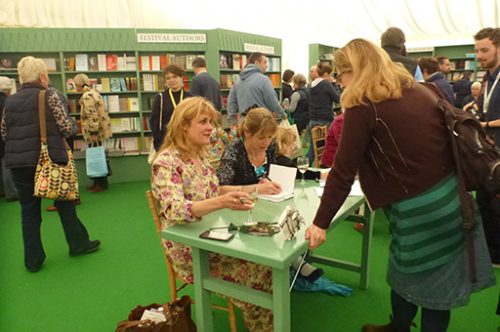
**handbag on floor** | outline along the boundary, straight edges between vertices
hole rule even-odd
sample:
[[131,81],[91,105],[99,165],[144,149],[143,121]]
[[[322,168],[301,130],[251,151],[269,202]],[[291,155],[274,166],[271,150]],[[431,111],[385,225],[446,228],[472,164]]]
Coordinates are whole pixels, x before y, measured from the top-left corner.
[[86,151],[86,169],[88,177],[93,178],[103,177],[107,176],[109,172],[106,160],[106,156],[104,146],[100,146],[92,147],[87,147]]
[[47,198],[53,200],[75,200],[79,198],[78,182],[75,164],[72,152],[67,142],[63,139],[67,151],[68,161],[66,165],[55,164],[50,158],[48,150],[46,130],[45,98],[46,94],[46,90],[41,90],[38,97],[39,109],[39,119],[41,146],[39,159],[36,168],[34,180],[34,196],[42,198]]
[[[115,331],[116,332],[196,332],[196,327],[191,317],[191,300],[189,296],[185,295],[183,297],[173,302],[162,305],[156,304],[151,304],[147,306],[141,306],[139,305],[130,312],[128,319],[119,323]],[[144,319],[143,317],[154,317],[160,316],[163,321],[155,323],[152,319]]]

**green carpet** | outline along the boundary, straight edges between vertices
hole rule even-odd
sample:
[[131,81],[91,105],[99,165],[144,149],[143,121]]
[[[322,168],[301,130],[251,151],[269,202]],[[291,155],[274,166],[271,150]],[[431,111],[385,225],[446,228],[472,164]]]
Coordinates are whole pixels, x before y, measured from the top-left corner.
[[[2,258],[0,262],[0,331],[21,332],[113,331],[119,321],[125,319],[131,309],[138,304],[163,303],[169,300],[167,272],[144,193],[148,188],[148,183],[113,184],[107,192],[96,194],[82,193],[82,205],[77,207],[78,215],[87,227],[92,239],[102,240],[102,248],[94,254],[70,258],[57,212],[43,212],[42,236],[47,258],[41,271],[34,274],[24,269],[19,203],[0,200],[0,235]],[[388,242],[387,221],[379,215],[374,227],[374,239],[371,252],[370,283],[369,290],[359,290],[359,276],[354,273],[325,267],[325,275],[330,279],[353,288],[353,294],[347,298],[319,293],[292,293],[292,330],[297,332],[322,331],[355,332],[366,322],[385,323],[390,312],[389,289],[385,281]],[[500,317],[495,315],[496,304],[498,299],[498,287],[493,287],[472,296],[469,306],[453,310],[449,332],[494,332],[500,324]],[[342,223],[329,236],[329,240],[319,251],[337,258],[357,260],[360,256],[360,245],[361,235],[353,229],[351,223]],[[216,331],[228,331],[227,314],[214,310]],[[238,331],[245,331],[240,314],[237,314]],[[49,205],[51,201],[43,201],[43,207]],[[192,296],[192,286],[186,292]],[[496,270],[496,275],[500,278],[500,270]]]

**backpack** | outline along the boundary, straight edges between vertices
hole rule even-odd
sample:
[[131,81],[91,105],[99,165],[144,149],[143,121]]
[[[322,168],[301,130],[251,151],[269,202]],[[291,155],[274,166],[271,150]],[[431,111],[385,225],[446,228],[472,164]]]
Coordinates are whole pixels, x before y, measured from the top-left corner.
[[500,192],[500,152],[492,139],[488,136],[478,120],[468,113],[460,109],[456,108],[441,98],[438,102],[438,109],[442,111],[444,115],[445,123],[450,133],[451,143],[454,157],[457,169],[457,172],[461,172],[465,185],[467,191],[479,190],[479,189],[494,193]]

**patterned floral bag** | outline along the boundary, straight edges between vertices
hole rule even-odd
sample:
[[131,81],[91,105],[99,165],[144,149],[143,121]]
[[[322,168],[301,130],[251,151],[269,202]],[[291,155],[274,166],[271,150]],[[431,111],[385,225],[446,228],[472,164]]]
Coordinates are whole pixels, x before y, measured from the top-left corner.
[[45,104],[45,90],[41,90],[39,94],[39,117],[41,141],[41,147],[39,159],[37,164],[34,182],[34,196],[42,198],[46,198],[54,200],[74,200],[79,198],[78,182],[75,164],[72,152],[66,141],[64,141],[67,149],[68,161],[67,165],[60,165],[52,162],[49,155],[47,142],[46,131]]

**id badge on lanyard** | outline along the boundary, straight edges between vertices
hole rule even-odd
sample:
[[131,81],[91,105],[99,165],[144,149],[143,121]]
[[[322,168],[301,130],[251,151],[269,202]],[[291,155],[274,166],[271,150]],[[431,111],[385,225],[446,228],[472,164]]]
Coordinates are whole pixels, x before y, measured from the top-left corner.
[[486,82],[486,85],[484,93],[484,101],[483,112],[486,113],[489,111],[489,105],[491,97],[493,93],[500,78],[500,71],[499,71],[496,76],[495,80],[491,88],[489,90],[488,87],[488,82]]

